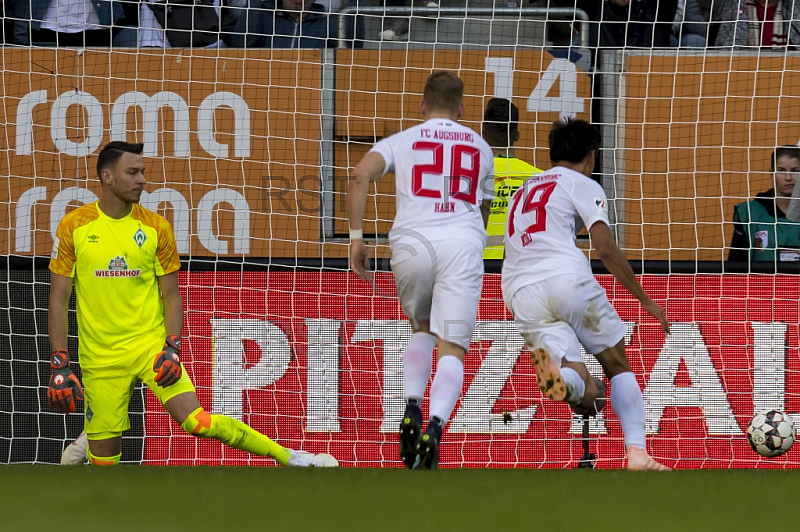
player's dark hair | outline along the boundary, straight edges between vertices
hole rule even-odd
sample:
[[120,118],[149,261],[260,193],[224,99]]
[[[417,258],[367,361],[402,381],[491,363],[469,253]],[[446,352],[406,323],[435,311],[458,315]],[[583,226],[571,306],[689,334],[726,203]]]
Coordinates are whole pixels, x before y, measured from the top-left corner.
[[774,172],[776,168],[778,159],[785,156],[800,161],[800,147],[796,146],[781,146],[776,149],[772,154],[770,171]]
[[484,138],[491,147],[500,148],[510,147],[515,141],[518,128],[519,114],[518,108],[510,101],[504,98],[491,98],[486,107],[483,118],[482,130]]
[[97,163],[96,170],[99,177],[103,170],[115,166],[122,155],[127,152],[139,155],[143,154],[143,143],[130,143],[122,141],[112,141],[105,145],[99,153]]
[[553,123],[549,136],[550,158],[552,162],[565,161],[572,163],[578,163],[584,160],[593,150],[597,150],[600,146],[601,140],[601,135],[596,127],[584,120],[570,118]]
[[463,97],[464,82],[453,73],[445,71],[432,73],[428,78],[424,90],[424,98],[425,104],[429,111],[446,111],[452,113],[458,113]]

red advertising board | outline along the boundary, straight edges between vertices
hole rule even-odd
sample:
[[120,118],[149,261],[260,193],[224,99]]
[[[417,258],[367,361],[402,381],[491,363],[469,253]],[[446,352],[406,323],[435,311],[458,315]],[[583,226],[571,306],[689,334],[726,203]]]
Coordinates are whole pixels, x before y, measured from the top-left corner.
[[[206,409],[238,418],[287,447],[334,454],[344,467],[399,467],[396,432],[402,412],[402,349],[411,332],[396,298],[390,273],[377,275],[374,287],[344,272],[193,272],[180,274],[187,308],[183,359]],[[786,411],[800,422],[800,374],[797,277],[787,275],[644,275],[640,279],[649,294],[665,307],[673,329],[668,337],[630,294],[609,276],[597,276],[628,328],[627,354],[644,393],[649,451],[676,468],[800,467],[800,445],[778,459],[761,459],[749,447],[744,434],[753,411],[768,408]],[[574,467],[583,453],[579,420],[573,420],[567,407],[542,398],[522,342],[502,302],[499,275],[486,275],[475,335],[465,362],[464,389],[440,445],[440,467]],[[148,392],[146,410],[145,462],[150,464],[273,465],[273,461],[185,435]],[[598,457],[598,467],[613,468],[622,466],[623,443],[620,425],[610,407],[591,425],[590,445]],[[600,376],[600,367],[587,355],[590,371]]]

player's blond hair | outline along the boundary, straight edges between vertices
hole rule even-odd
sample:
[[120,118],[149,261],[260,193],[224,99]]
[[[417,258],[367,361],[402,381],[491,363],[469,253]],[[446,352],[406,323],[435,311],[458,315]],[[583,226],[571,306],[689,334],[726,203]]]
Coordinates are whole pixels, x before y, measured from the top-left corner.
[[445,71],[439,71],[430,75],[427,80],[424,91],[424,98],[425,104],[429,111],[443,111],[451,113],[458,113],[463,97],[463,92],[464,88],[463,81],[453,73]]

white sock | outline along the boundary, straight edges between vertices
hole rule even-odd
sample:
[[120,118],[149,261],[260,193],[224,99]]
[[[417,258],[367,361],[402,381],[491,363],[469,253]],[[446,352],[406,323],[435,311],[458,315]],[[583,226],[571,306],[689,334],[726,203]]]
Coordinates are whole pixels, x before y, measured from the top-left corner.
[[567,385],[568,392],[570,392],[565,401],[574,405],[576,405],[580,403],[585,393],[585,383],[576,370],[569,367],[562,367],[560,369],[562,377]]
[[611,380],[611,387],[610,398],[613,409],[620,421],[626,447],[637,447],[646,450],[645,417],[645,411],[642,393],[637,381],[632,372],[625,372],[614,376]]
[[438,360],[436,372],[431,386],[430,399],[430,417],[437,416],[446,424],[460,395],[463,383],[463,363],[457,356],[445,356]]
[[431,374],[433,350],[437,343],[436,337],[428,333],[418,332],[412,335],[405,349],[403,361],[404,381],[404,400],[416,399],[420,406]]

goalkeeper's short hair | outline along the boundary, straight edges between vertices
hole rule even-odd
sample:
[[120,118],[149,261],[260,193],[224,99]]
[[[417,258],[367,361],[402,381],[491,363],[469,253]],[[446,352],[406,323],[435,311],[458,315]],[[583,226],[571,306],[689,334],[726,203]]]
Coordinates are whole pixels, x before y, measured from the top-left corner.
[[132,143],[121,141],[112,141],[105,145],[99,153],[96,167],[97,175],[100,176],[102,170],[115,166],[124,153],[133,153],[140,156],[143,152],[144,143]]
[[491,98],[487,104],[483,117],[482,130],[484,138],[492,147],[499,148],[505,148],[509,147],[516,141],[518,128],[519,114],[519,110],[510,100],[503,98]]

